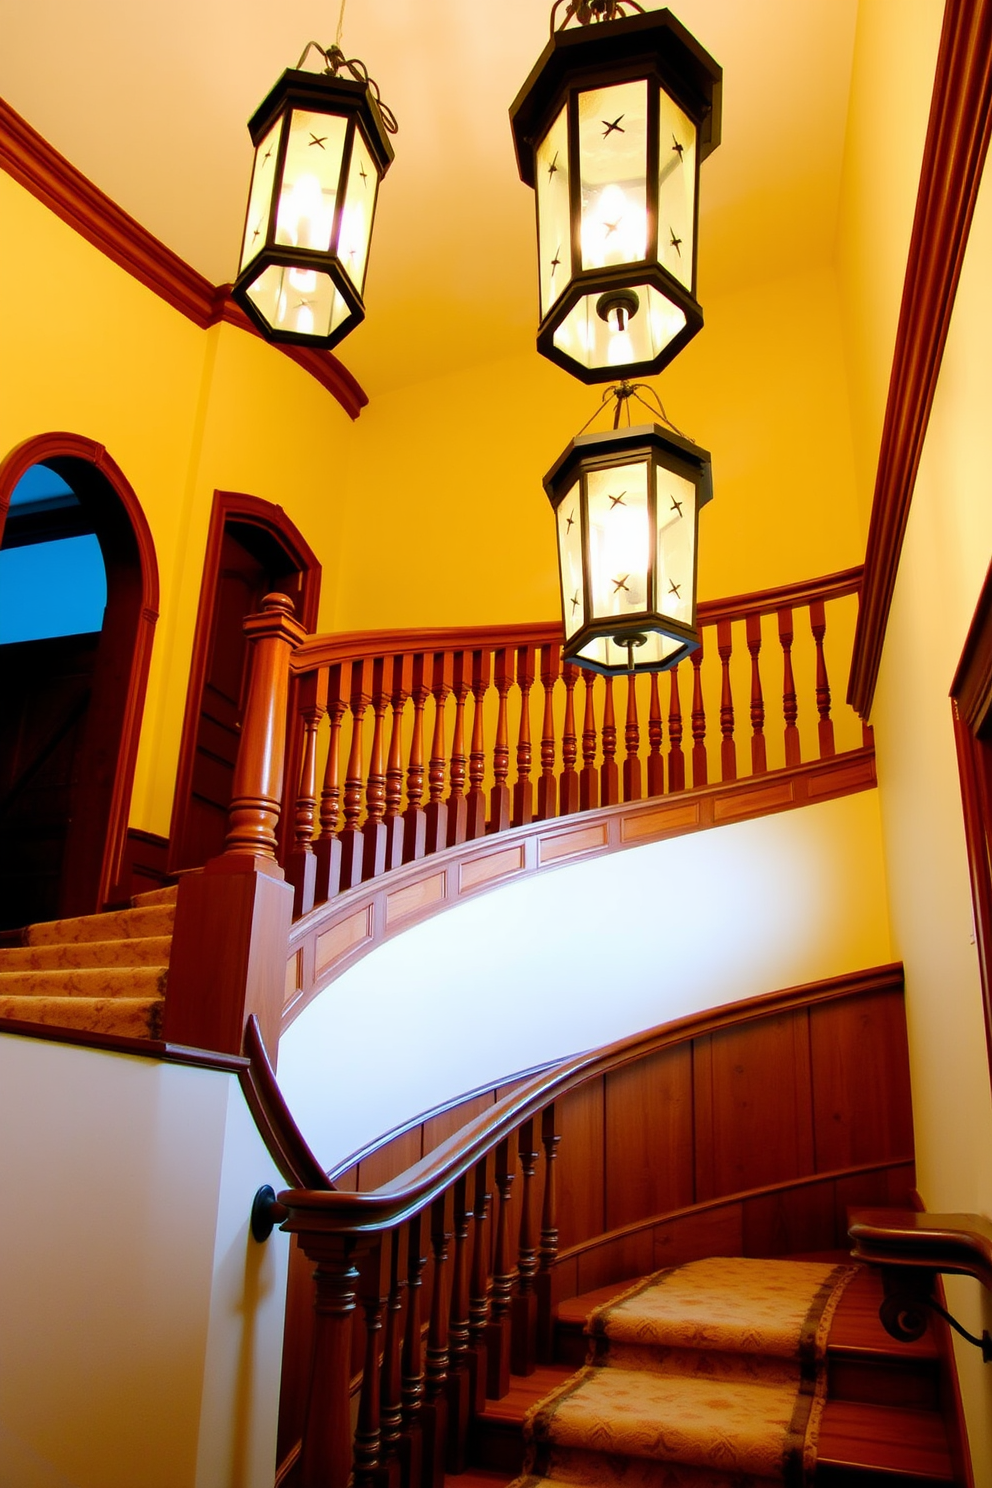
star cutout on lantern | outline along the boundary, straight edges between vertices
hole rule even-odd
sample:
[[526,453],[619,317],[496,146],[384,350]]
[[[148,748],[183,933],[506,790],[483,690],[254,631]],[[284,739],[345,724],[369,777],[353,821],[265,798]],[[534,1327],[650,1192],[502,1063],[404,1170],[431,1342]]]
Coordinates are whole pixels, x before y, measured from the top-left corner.
[[552,274],[553,276],[561,261],[559,256],[560,252],[560,244],[556,251],[555,257],[552,260],[550,265]]
[[680,591],[681,585],[674,584],[674,581],[670,581],[669,593],[675,597],[680,599]]
[[673,151],[677,153],[681,161],[683,158],[684,147],[673,134]]
[[368,176],[363,163],[360,166],[360,170],[359,174],[364,187],[367,184]]
[[621,591],[630,592],[626,581],[630,574],[624,574],[623,576],[612,580],[614,587],[614,595]]
[[570,531],[572,525],[574,525],[574,512],[567,517],[566,534]]
[[254,229],[253,232],[252,243],[261,235],[261,221]]
[[680,244],[681,246],[682,239],[676,236],[673,229],[670,229],[670,245],[674,247],[679,257],[681,257]]
[[271,156],[273,152],[271,146],[266,152],[261,163],[263,166],[267,163]]
[[612,123],[605,120],[600,121],[604,124],[604,139],[614,132],[622,133],[626,131],[621,127],[620,120],[626,115],[622,114]]
[[619,226],[619,219],[613,223],[607,222],[603,224],[606,229],[606,236],[609,236],[616,232]]
[[308,303],[305,299],[301,299],[293,308],[296,310],[300,310],[304,308],[309,308]]
[[615,509],[618,505],[625,504],[623,499],[626,493],[624,490],[617,496],[615,496],[608,494],[608,498],[611,503],[611,510]]
[[555,156],[549,164],[548,167],[548,174],[549,182],[553,175],[558,171],[557,161],[559,152],[556,151]]
[[310,137],[309,146],[311,147],[315,145],[322,149],[325,149],[325,143],[328,136],[318,137],[311,132]]
[[572,598],[570,602],[572,606],[573,612],[579,607],[580,602],[578,594],[578,590]]
[[672,496],[670,510],[677,513],[680,518],[682,515],[682,503],[678,501]]

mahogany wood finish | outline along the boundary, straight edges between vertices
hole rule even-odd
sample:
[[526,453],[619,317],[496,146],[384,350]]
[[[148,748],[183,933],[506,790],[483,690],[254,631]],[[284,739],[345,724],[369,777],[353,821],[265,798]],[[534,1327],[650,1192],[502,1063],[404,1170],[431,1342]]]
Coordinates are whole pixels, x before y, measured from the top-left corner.
[[866,550],[865,574],[847,699],[863,718],[870,714],[906,524],[944,350],[992,127],[992,0],[947,0],[895,345]]
[[919,1269],[928,1272],[956,1273],[973,1276],[988,1290],[992,1290],[992,1224],[985,1216],[976,1214],[938,1214],[907,1209],[856,1210],[848,1231],[856,1258],[885,1267]]
[[[230,296],[230,285],[215,286],[163,244],[76,169],[5,102],[0,99],[0,166],[56,215],[111,260],[203,330],[223,320],[253,334],[260,334]],[[369,399],[353,376],[331,352],[283,346],[277,349],[292,358],[332,394],[352,419],[356,418]]]

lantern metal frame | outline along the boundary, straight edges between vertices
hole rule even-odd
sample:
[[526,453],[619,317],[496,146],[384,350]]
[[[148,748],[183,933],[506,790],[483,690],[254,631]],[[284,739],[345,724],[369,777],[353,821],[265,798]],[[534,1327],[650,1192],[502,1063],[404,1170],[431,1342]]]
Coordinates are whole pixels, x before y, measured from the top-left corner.
[[[582,24],[576,28],[555,31],[509,111],[520,178],[534,190],[537,215],[537,154],[540,145],[567,103],[567,119],[571,269],[569,280],[541,320],[536,341],[538,352],[587,384],[656,373],[669,364],[702,327],[703,315],[696,298],[699,165],[721,143],[722,69],[668,9]],[[578,94],[625,82],[647,80],[649,92],[645,169],[648,237],[645,258],[605,268],[581,269],[581,190],[578,115]],[[597,294],[607,306],[620,295],[642,288],[657,290],[685,316],[685,326],[652,358],[628,364],[588,367],[555,345],[554,336],[573,309],[586,297]],[[659,93],[666,93],[692,122],[696,130],[695,175],[693,186],[692,263],[689,289],[677,280],[659,260]]]
[[[658,672],[671,669],[697,649],[700,643],[696,622],[696,589],[698,561],[698,514],[713,497],[710,453],[674,429],[654,422],[592,434],[582,433],[574,437],[545,476],[543,484],[557,521],[559,508],[580,482],[579,493],[583,625],[570,636],[566,619],[567,589],[561,537],[557,542],[564,633],[563,660],[604,675],[613,676],[633,672]],[[621,616],[592,618],[593,584],[587,480],[590,473],[642,461],[654,472],[660,467],[693,484],[696,494],[693,517],[690,621],[686,623],[663,613],[658,601],[657,524],[658,480],[648,480],[645,531],[647,549],[645,606],[642,611]],[[627,660],[613,665],[580,654],[590,642],[608,639],[627,651]],[[677,643],[676,649],[659,662],[637,662],[636,653],[653,633]],[[621,402],[636,394],[631,386],[623,383],[603,397],[616,396],[618,419]]]
[[[272,187],[267,197],[266,231],[263,243],[238,274],[230,293],[265,338],[279,344],[329,348],[338,344],[366,317],[363,297],[368,265],[367,252],[360,287],[354,284],[338,254],[345,197],[356,134],[358,130],[378,174],[368,235],[371,242],[379,186],[395,156],[389,135],[396,132],[395,118],[378,96],[378,89],[362,63],[346,60],[336,47],[326,50],[310,42],[297,68],[286,69],[247,123],[255,152],[274,125],[279,124],[277,155]],[[299,109],[346,120],[346,132],[339,166],[332,228],[327,249],[300,248],[276,242],[279,206],[293,111]],[[258,309],[247,292],[269,266],[303,269],[326,275],[348,308],[344,320],[326,336],[274,327]],[[328,69],[320,73],[303,70],[302,63],[312,46],[324,57]],[[246,237],[252,204],[250,184],[242,243]],[[347,68],[352,76],[340,76],[338,68]]]

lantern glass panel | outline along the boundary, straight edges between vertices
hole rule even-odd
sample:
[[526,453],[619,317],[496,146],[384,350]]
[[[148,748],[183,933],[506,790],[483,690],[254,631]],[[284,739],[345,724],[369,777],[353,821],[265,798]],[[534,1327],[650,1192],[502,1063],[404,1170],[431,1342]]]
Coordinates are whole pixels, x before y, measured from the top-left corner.
[[256,148],[239,272],[266,244],[277,160],[279,123],[278,119]]
[[587,368],[629,367],[653,361],[686,326],[685,312],[665,297],[655,286],[639,284],[633,287],[639,301],[638,312],[629,318],[622,329],[618,329],[614,317],[604,321],[597,308],[602,292],[583,296],[556,329],[553,338],[555,347]]
[[696,487],[693,482],[659,465],[656,470],[657,488],[657,609],[664,616],[692,626],[694,611],[694,561],[696,518]]
[[660,90],[659,206],[658,240],[659,260],[675,279],[691,291],[693,278],[696,165],[696,129],[692,122],[669,96]]
[[647,120],[648,86],[646,79],[578,93],[578,123],[581,199],[581,258],[584,271],[645,260],[648,246],[647,187]]
[[[642,644],[634,648],[633,659],[638,668],[659,667],[685,649],[685,642],[662,634],[657,631],[648,631]],[[628,669],[630,656],[626,646],[617,644],[614,637],[600,637],[592,638],[578,653],[580,657],[612,669]]]
[[347,124],[344,117],[301,110],[292,110],[276,223],[276,240],[278,244],[324,252],[330,249]]
[[589,471],[586,486],[591,618],[624,617],[642,613],[647,609],[651,559],[648,522],[648,464],[644,461]]
[[541,316],[545,316],[571,277],[571,246],[567,114],[567,105],[560,112],[536,151],[536,171],[540,276]]
[[583,584],[580,500],[581,485],[576,481],[557,509],[558,536],[565,633],[568,638],[581,629],[585,622],[584,586]]
[[375,208],[378,178],[371,154],[360,129],[356,126],[338,241],[338,256],[356,289],[361,293],[363,288]]
[[302,335],[328,336],[342,323],[349,311],[349,307],[334,285],[328,274],[308,267],[288,267],[270,263],[249,286],[247,293],[259,312],[274,329]]

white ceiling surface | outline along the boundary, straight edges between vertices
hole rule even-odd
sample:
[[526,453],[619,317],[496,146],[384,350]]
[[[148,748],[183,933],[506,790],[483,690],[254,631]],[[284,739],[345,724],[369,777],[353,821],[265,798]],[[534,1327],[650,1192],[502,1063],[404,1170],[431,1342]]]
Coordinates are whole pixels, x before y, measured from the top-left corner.
[[[533,193],[518,180],[506,111],[548,37],[549,0],[347,0],[342,48],[365,61],[399,120],[395,162],[382,188],[366,289],[367,321],[337,351],[371,394],[531,347],[537,323]],[[252,160],[245,122],[285,66],[295,65],[307,40],[334,41],[340,0],[169,0],[0,0],[0,94],[101,189],[209,279],[220,284],[234,277]],[[702,169],[699,286],[700,302],[833,256],[857,0],[675,0],[672,9],[725,69],[723,143]]]

